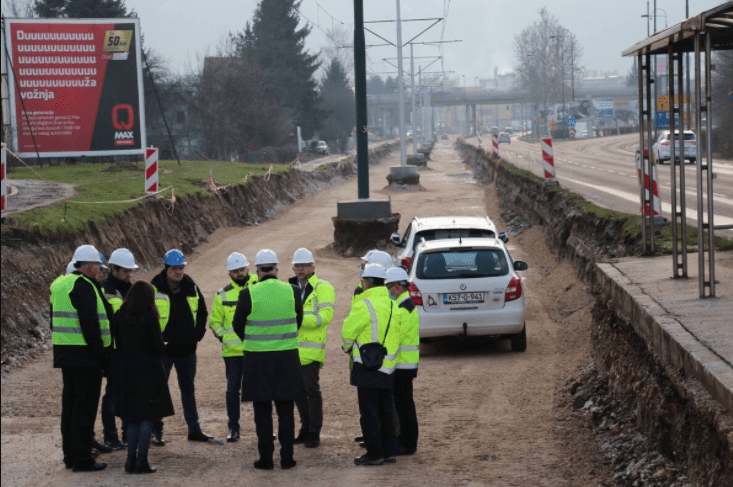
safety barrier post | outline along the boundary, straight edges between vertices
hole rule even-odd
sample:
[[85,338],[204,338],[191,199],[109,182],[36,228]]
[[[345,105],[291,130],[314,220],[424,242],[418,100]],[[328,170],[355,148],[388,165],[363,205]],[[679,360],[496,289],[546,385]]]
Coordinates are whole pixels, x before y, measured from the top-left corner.
[[155,194],[158,190],[158,165],[159,149],[151,147],[146,149],[145,155],[145,184],[144,188],[146,193],[149,195]]
[[1,151],[1,167],[0,171],[1,175],[1,211],[5,211],[7,193],[6,178],[6,162],[7,158],[6,153],[6,147],[5,143],[2,143],[0,153]]
[[499,150],[499,143],[498,134],[494,134],[492,135],[493,149],[493,156],[494,158],[498,158],[500,157]]
[[482,144],[482,135],[480,131],[479,131],[477,135],[478,141],[478,147],[479,149],[483,149]]
[[543,165],[545,181],[545,186],[555,186],[560,184],[556,179],[553,150],[552,145],[552,137],[546,137],[541,139],[541,143],[543,156]]
[[[659,195],[659,187],[657,171],[657,165],[652,163],[651,175],[646,173],[643,174],[644,180],[642,184],[642,167],[641,169],[642,160],[640,151],[637,151],[636,161],[639,184],[644,186],[645,204],[644,209],[638,208],[644,218],[654,216],[656,225],[664,224],[661,218],[661,201]],[[650,206],[650,200],[653,204],[653,215]],[[649,152],[645,150],[645,156]],[[651,196],[650,193],[650,185],[651,187]]]

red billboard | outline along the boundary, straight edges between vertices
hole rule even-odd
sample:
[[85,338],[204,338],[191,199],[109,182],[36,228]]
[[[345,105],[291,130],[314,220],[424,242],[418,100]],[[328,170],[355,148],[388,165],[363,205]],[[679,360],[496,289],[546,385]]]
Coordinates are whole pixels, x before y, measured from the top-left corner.
[[20,157],[66,157],[105,155],[143,154],[146,144],[139,19],[3,19],[8,52],[12,64],[8,71],[13,144]]

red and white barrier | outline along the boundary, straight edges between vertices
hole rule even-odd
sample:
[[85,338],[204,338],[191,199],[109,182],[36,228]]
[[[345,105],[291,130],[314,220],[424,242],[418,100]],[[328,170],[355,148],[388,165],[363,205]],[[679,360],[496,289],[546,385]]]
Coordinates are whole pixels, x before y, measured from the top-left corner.
[[552,145],[552,141],[551,137],[546,137],[541,139],[541,143],[543,156],[543,166],[545,179],[547,180],[555,178],[556,174],[555,175],[554,157]]
[[494,158],[498,158],[500,157],[499,152],[499,138],[498,134],[493,134],[492,136],[493,150],[493,156]]
[[147,148],[145,153],[146,155],[145,178],[145,192],[148,194],[155,194],[158,190],[158,156],[159,152],[157,148]]
[[0,171],[1,177],[1,210],[5,211],[7,193],[6,178],[6,162],[7,158],[6,153],[6,144],[2,142],[0,151],[1,153],[1,167]]
[[[651,187],[653,198],[653,203],[654,209],[653,214],[654,216],[661,215],[661,201],[659,195],[659,187],[657,171],[657,165],[652,163],[652,168]],[[644,177],[645,201],[648,201],[650,197],[650,175],[645,171]],[[639,184],[641,184],[641,169],[642,159],[638,150],[636,159]],[[648,204],[645,204],[643,215],[647,216],[651,216],[650,208]],[[641,214],[641,207],[638,208]],[[644,152],[648,154],[648,150]]]
[[478,148],[480,149],[484,148],[482,146],[482,136],[481,132],[478,132],[477,136],[478,140]]

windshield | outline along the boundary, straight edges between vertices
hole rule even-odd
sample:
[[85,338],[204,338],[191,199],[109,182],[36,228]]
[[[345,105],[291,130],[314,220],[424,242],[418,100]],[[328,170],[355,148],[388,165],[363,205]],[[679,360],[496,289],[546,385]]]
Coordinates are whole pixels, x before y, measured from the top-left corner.
[[416,233],[413,243],[413,252],[423,237],[427,241],[454,238],[495,238],[496,236],[492,230],[484,229],[435,229],[433,230],[427,230]]
[[443,251],[420,254],[417,264],[416,277],[420,279],[441,279],[494,277],[507,275],[509,267],[504,252],[498,249],[486,249],[476,250],[472,249],[462,250],[451,249]]

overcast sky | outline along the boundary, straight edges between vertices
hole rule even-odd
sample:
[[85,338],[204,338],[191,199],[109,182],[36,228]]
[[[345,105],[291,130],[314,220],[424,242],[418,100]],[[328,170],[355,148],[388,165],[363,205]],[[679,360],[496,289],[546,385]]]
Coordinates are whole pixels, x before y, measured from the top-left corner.
[[[465,84],[471,86],[477,78],[493,77],[495,67],[501,72],[512,71],[516,61],[513,47],[515,35],[539,19],[538,11],[545,6],[560,24],[576,35],[584,50],[581,63],[588,69],[625,75],[630,70],[631,60],[620,55],[622,51],[645,38],[647,34],[647,19],[641,17],[647,10],[647,0],[401,0],[401,13],[403,21],[403,42],[407,42],[432,22],[404,22],[409,19],[446,18],[445,25],[438,23],[416,41],[459,40],[463,42],[443,44],[442,70],[455,72],[447,76],[465,76]],[[183,73],[193,67],[229,32],[241,31],[254,12],[258,0],[126,0],[126,7],[135,10],[140,18],[146,45],[164,57],[172,71]],[[349,32],[349,40],[353,39],[353,2],[349,0],[303,0],[300,7],[303,22],[312,24],[312,31],[307,41],[307,50],[312,53],[318,52],[329,43],[324,31],[342,24]],[[657,0],[657,29],[680,22],[685,16],[685,0]],[[396,0],[364,0],[365,21],[396,19]],[[397,72],[382,59],[397,57],[396,48],[376,47],[367,49],[367,73]],[[393,43],[396,38],[396,23],[379,23],[366,26]],[[691,16],[721,4],[723,0],[689,0]],[[440,51],[434,46],[415,46],[415,56],[436,56]],[[380,39],[367,32],[366,44],[384,43]],[[416,68],[429,63],[433,59],[416,59]],[[429,67],[427,71],[439,70],[441,60]],[[409,58],[405,57],[405,69],[409,69]],[[404,56],[410,56],[409,48],[404,48]],[[650,0],[650,13],[655,2]]]

